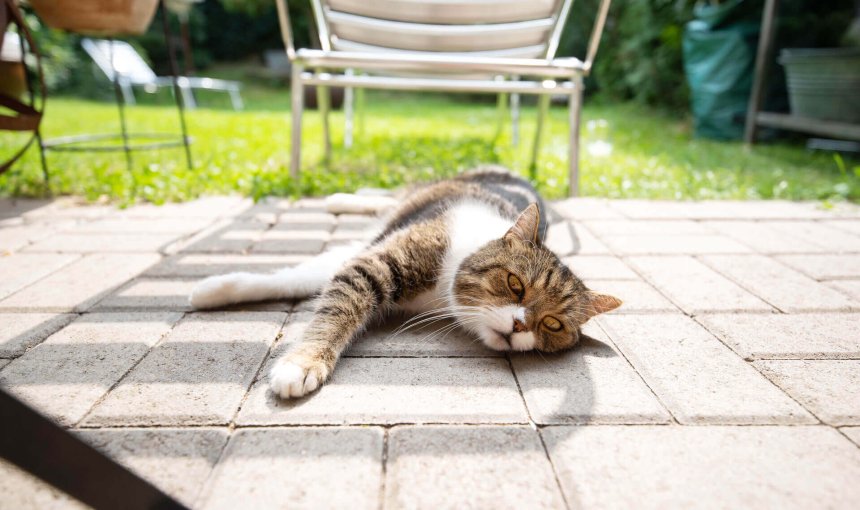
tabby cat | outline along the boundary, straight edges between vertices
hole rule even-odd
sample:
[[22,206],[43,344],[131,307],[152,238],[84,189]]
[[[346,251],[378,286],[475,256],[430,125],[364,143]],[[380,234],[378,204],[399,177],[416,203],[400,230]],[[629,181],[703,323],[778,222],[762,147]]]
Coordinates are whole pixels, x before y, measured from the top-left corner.
[[274,366],[268,379],[272,390],[283,398],[300,397],[318,388],[330,376],[339,357],[348,344],[369,325],[395,310],[436,313],[451,316],[465,329],[477,336],[489,349],[554,352],[574,346],[579,338],[581,326],[593,316],[613,310],[622,303],[617,298],[591,291],[544,244],[546,221],[542,199],[528,182],[497,167],[486,167],[419,189],[399,205],[380,234],[365,246],[338,248],[295,267],[284,269],[272,275],[236,273],[204,279],[192,292],[191,303],[196,308],[209,308],[247,301],[306,297],[322,292],[306,334]]

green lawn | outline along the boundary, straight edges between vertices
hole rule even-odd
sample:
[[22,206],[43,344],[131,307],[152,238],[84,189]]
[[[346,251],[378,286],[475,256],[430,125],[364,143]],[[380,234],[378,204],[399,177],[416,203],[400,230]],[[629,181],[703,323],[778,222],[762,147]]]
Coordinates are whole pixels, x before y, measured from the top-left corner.
[[[316,195],[368,186],[388,187],[450,175],[483,162],[503,164],[526,174],[534,130],[535,107],[525,107],[522,117],[522,140],[518,147],[510,147],[509,124],[498,137],[498,114],[493,101],[475,102],[466,97],[369,93],[353,149],[342,148],[343,112],[335,112],[332,117],[335,151],[329,170],[322,165],[320,118],[313,110],[305,116],[303,175],[298,184],[289,178],[289,93],[257,84],[246,86],[247,110],[236,114],[225,107],[224,97],[206,96],[199,102],[217,107],[188,112],[189,129],[193,139],[194,170],[187,170],[179,149],[136,154],[133,175],[127,173],[122,153],[100,154],[49,153],[51,184],[55,193],[82,195],[94,200],[106,198],[125,203],[140,199],[158,202],[189,199],[202,194],[237,192],[257,197],[269,194],[288,195]],[[742,144],[693,140],[689,124],[639,106],[587,101],[583,120],[606,119],[613,150],[609,156],[596,156],[582,150],[582,193],[587,196],[692,199],[716,198],[860,199],[860,179],[856,162],[841,163],[831,154],[809,152],[799,145],[760,145],[748,150]],[[48,137],[87,132],[116,132],[118,124],[115,105],[72,98],[51,98],[47,109],[43,131]],[[555,105],[539,162],[538,186],[549,197],[562,197],[566,192],[567,129],[565,108]],[[167,95],[129,109],[129,122],[136,131],[178,131],[178,119]],[[39,195],[43,190],[37,151],[32,150],[14,171],[0,177],[0,194]],[[0,158],[8,154],[21,137],[0,134]],[[584,145],[589,143],[589,133],[583,129]]]

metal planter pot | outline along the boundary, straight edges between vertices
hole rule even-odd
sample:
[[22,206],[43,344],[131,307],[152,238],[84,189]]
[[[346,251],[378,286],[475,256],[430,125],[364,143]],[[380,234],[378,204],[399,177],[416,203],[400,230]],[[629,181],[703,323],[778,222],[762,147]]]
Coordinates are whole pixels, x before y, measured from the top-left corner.
[[785,67],[791,109],[792,113],[802,117],[851,123],[860,123],[860,48],[835,48],[831,49],[783,49],[778,60]]

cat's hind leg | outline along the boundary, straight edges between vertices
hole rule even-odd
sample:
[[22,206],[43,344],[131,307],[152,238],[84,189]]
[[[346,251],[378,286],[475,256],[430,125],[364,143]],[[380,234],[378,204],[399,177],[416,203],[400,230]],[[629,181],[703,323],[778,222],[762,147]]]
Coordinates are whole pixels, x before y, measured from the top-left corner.
[[190,303],[196,309],[216,308],[233,304],[274,299],[297,299],[310,297],[320,292],[336,273],[350,260],[363,250],[365,246],[361,242],[335,248],[296,266],[285,268],[273,274],[259,274],[240,272],[206,278],[195,286],[190,296]]

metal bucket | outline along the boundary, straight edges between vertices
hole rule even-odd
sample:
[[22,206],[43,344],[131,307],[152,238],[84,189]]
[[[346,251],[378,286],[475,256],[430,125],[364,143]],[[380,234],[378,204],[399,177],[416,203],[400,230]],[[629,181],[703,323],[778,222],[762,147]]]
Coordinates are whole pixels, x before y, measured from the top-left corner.
[[831,49],[783,49],[778,62],[785,67],[791,110],[794,115],[816,119],[856,123],[860,122],[860,49],[852,48],[835,48]]

